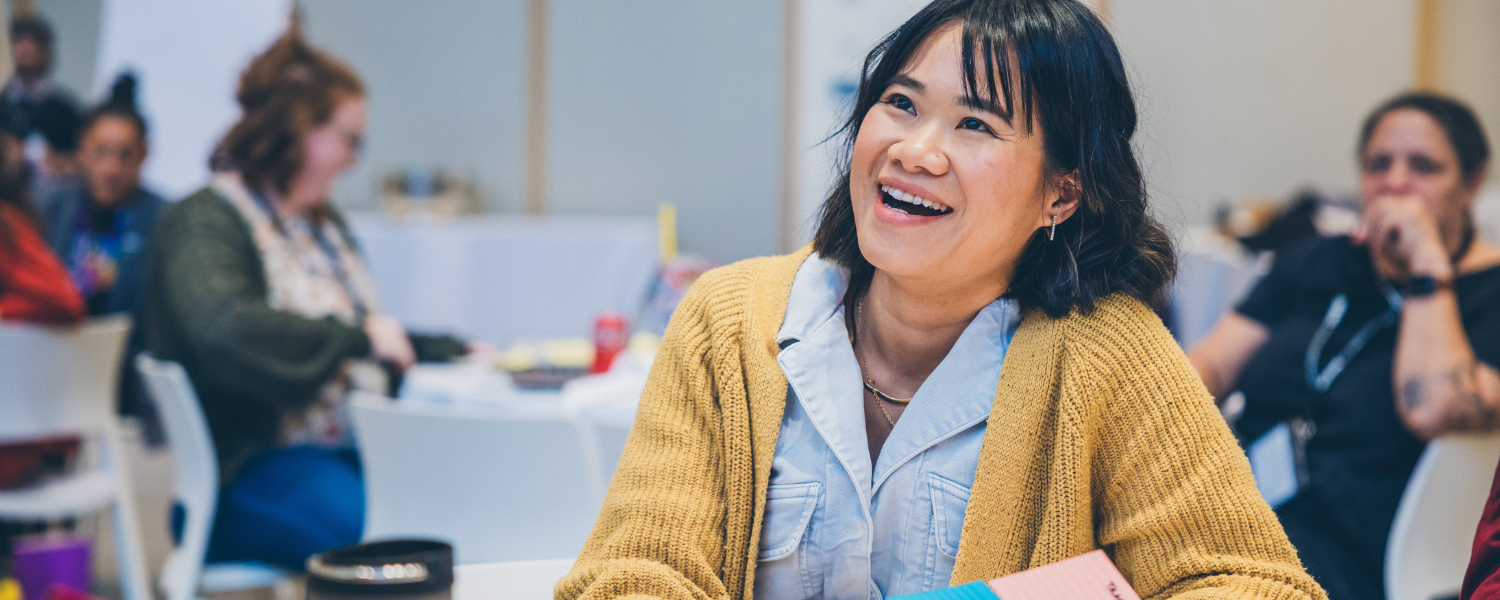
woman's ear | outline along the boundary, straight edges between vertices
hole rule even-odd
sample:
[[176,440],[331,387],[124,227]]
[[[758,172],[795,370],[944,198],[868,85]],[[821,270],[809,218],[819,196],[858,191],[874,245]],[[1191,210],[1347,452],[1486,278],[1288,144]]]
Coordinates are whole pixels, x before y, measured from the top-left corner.
[[1050,200],[1044,212],[1044,218],[1050,223],[1051,217],[1055,215],[1058,223],[1064,222],[1074,214],[1080,205],[1082,192],[1077,172],[1076,170],[1061,177],[1055,189],[1056,197]]

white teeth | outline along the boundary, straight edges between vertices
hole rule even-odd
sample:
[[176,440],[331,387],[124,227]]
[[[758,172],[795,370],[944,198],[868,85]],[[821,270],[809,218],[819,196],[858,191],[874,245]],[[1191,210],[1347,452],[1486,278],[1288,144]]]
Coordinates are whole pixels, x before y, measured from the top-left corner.
[[881,190],[895,198],[902,201],[923,206],[934,210],[943,211],[950,210],[947,206],[920,197],[913,194],[896,189],[888,185],[882,185]]

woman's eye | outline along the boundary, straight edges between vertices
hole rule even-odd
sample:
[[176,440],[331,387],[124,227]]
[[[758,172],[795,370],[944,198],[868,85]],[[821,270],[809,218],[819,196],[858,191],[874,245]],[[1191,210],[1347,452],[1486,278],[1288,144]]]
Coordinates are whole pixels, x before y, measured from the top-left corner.
[[1442,170],[1441,165],[1436,161],[1428,157],[1421,155],[1413,155],[1409,160],[1410,167],[1415,171],[1420,173],[1429,174],[1437,173]]
[[1390,168],[1392,161],[1391,157],[1387,155],[1378,155],[1367,160],[1365,167],[1366,172],[1371,173],[1382,173]]
[[886,103],[891,105],[899,110],[910,112],[914,112],[914,107],[912,102],[906,97],[899,94],[892,94],[883,101]]
[[960,128],[968,130],[986,132],[990,131],[989,127],[983,122],[974,118],[964,118],[960,124]]

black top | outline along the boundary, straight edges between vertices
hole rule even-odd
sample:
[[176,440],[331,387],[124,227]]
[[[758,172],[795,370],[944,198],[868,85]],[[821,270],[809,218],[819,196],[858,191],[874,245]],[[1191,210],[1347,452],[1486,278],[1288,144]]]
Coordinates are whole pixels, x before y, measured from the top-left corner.
[[[1382,314],[1389,306],[1367,251],[1345,237],[1312,239],[1281,250],[1270,272],[1236,310],[1269,328],[1269,338],[1244,367],[1237,385],[1246,397],[1245,413],[1235,425],[1242,443],[1246,445],[1283,420],[1299,416],[1312,418],[1316,429],[1305,450],[1310,483],[1277,511],[1307,566],[1334,600],[1350,596],[1379,597],[1386,540],[1400,497],[1425,444],[1407,430],[1396,412],[1392,386],[1394,353],[1398,324],[1378,332],[1322,394],[1314,392],[1307,382],[1304,363],[1308,348],[1335,295],[1346,293],[1350,307],[1321,354],[1317,367],[1322,370],[1363,325]],[[1500,271],[1499,267],[1457,277],[1455,284],[1463,327],[1480,362],[1500,366]]]

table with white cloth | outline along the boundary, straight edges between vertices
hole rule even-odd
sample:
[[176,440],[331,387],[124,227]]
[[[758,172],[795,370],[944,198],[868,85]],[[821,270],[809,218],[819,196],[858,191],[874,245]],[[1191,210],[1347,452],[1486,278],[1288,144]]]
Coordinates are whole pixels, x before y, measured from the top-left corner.
[[422,216],[398,219],[379,214],[351,214],[348,220],[379,290],[383,311],[415,331],[452,333],[476,340],[502,344],[524,337],[561,337],[588,336],[595,315],[610,310],[634,318],[648,295],[656,274],[658,245],[655,217],[532,217],[492,215],[444,219]]

